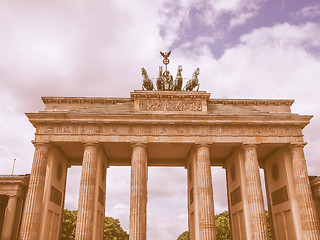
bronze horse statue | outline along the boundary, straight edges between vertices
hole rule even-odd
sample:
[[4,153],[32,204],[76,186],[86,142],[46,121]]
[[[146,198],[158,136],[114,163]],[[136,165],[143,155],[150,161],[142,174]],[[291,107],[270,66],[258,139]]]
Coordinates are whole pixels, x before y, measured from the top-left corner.
[[183,89],[187,91],[193,91],[197,86],[197,89],[196,91],[200,90],[199,89],[199,83],[198,76],[200,72],[200,70],[198,67],[194,72],[191,80],[188,81],[186,85]]
[[159,76],[158,74],[156,85],[157,83],[157,90],[160,91],[164,91],[165,89],[165,77],[163,76],[162,67],[163,66],[159,66]]
[[182,70],[182,65],[179,65],[178,68],[177,73],[174,84],[173,90],[176,91],[181,91],[183,80],[182,74],[181,73],[183,69]]
[[153,84],[153,83],[150,78],[149,78],[146,70],[144,69],[146,68],[141,68],[143,79],[142,90],[147,90],[152,91],[154,89]]

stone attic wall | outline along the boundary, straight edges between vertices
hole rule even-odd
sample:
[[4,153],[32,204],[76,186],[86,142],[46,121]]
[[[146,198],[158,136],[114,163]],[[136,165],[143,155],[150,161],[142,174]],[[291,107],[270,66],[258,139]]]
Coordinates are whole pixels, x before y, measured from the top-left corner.
[[[116,99],[110,98],[87,98],[65,97],[50,98],[44,97],[42,99],[45,104],[45,112],[88,113],[117,114],[129,114],[134,112],[134,103],[133,99],[127,98],[120,98]],[[282,114],[291,114],[290,108],[294,100],[268,100],[252,99],[248,100],[244,99],[209,99],[207,103],[208,105],[208,114],[213,115],[259,115]]]

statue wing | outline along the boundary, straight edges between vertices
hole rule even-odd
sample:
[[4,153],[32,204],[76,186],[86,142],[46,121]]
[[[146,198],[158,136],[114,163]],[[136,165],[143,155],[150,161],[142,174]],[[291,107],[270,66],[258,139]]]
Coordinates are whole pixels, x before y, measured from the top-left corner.
[[165,59],[165,54],[164,53],[160,51],[160,53]]
[[171,52],[170,50],[167,54],[167,57],[169,57],[171,53]]

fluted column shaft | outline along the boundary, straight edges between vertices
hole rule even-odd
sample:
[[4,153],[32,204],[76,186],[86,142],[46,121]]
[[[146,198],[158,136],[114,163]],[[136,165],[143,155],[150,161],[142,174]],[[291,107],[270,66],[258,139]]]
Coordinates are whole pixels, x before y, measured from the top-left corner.
[[308,176],[307,168],[303,150],[304,144],[300,143],[301,144],[291,144],[290,149],[292,160],[293,172],[295,183],[295,189],[299,207],[300,218],[301,222],[304,239],[309,240],[313,240],[320,239],[319,224],[316,211],[313,200],[312,195],[310,184]]
[[256,149],[255,145],[248,144],[244,144],[242,148],[244,153],[245,162],[246,184],[247,192],[248,204],[250,215],[251,229],[252,239],[257,240],[267,240],[268,238],[267,225],[265,212],[263,198],[261,183],[259,169],[258,158]]
[[12,236],[12,231],[14,223],[16,209],[17,207],[17,202],[18,196],[9,196],[8,202],[5,215],[4,222],[3,226],[4,226],[1,236],[1,239],[4,240],[10,240]]
[[133,144],[132,147],[131,172],[131,182],[130,205],[130,225],[129,240],[146,240],[146,236],[147,222],[146,223],[147,215],[146,216],[147,208],[147,152],[146,145],[142,144]]
[[198,199],[197,203],[198,207],[199,229],[200,239],[207,240],[216,240],[215,226],[214,211],[213,192],[212,185],[211,166],[210,161],[209,146],[204,144],[200,144],[196,146],[196,157],[197,155],[196,164],[196,185],[197,189]]
[[94,208],[96,176],[97,160],[98,144],[84,144],[84,151],[81,177],[79,194],[78,211],[76,229],[75,240],[92,240],[93,232]]
[[43,197],[45,181],[47,162],[48,148],[48,144],[44,143],[35,143],[35,150],[32,168],[29,182],[28,191],[25,204],[22,224],[20,234],[20,239],[27,240],[33,240],[38,238],[38,234],[40,227]]

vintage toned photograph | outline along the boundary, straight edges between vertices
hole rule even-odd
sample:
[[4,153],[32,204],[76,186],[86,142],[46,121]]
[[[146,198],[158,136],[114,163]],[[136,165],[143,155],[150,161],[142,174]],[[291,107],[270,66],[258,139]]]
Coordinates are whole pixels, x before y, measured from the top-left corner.
[[64,1],[60,0],[0,0],[0,240],[320,240],[320,0],[157,0],[153,1],[97,0]]

